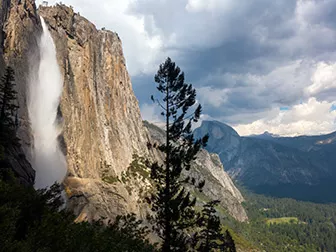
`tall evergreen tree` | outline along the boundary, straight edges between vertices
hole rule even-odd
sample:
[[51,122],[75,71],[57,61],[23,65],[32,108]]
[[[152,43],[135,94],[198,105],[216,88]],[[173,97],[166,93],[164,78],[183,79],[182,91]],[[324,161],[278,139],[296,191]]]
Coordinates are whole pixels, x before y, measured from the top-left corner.
[[222,243],[221,243],[219,247],[222,250],[220,251],[232,252],[236,252],[236,248],[235,243],[229,231],[227,229],[225,232],[225,235],[220,239]]
[[201,216],[198,220],[198,226],[202,228],[195,237],[195,246],[198,252],[204,252],[221,251],[230,252],[236,252],[235,244],[228,230],[224,233],[222,233],[221,223],[216,211],[215,207],[219,204],[219,201],[212,201],[204,205]]
[[18,106],[16,105],[17,99],[17,93],[14,88],[15,84],[14,83],[15,80],[14,75],[14,71],[11,67],[7,67],[5,71],[5,73],[1,80],[0,85],[0,121],[1,125],[6,125],[11,127],[15,127],[15,122],[14,118],[18,117],[17,116],[17,114]]
[[[162,115],[165,119],[166,142],[157,148],[164,153],[164,164],[154,163],[151,168],[151,177],[155,183],[155,191],[152,195],[151,200],[152,209],[154,213],[154,228],[156,232],[162,239],[162,251],[166,252],[171,251],[188,251],[188,241],[190,238],[189,233],[196,222],[194,205],[196,201],[184,187],[185,184],[195,182],[189,177],[182,177],[182,170],[189,170],[191,161],[193,161],[200,148],[205,146],[208,138],[208,135],[195,141],[192,131],[192,123],[198,121],[201,113],[201,105],[197,106],[193,113],[187,114],[189,108],[191,108],[195,105],[196,92],[192,85],[185,83],[184,73],[180,69],[169,57],[165,62],[161,64],[155,78],[158,90],[161,94],[160,99],[155,99],[152,95],[152,100],[158,103],[162,110]],[[200,187],[203,185],[199,184],[194,186]]]
[[202,252],[220,251],[231,252],[236,252],[235,244],[230,233],[227,229],[223,235],[220,219],[217,214],[215,207],[219,204],[219,200],[214,200],[204,205],[200,218],[198,220],[198,225],[201,229],[197,234],[194,239],[195,239],[195,246],[197,251]]
[[210,252],[214,250],[212,249],[217,249],[218,247],[217,241],[220,233],[221,233],[220,222],[219,218],[215,215],[216,211],[214,207],[218,204],[218,201],[212,201],[204,205],[202,212],[202,214],[198,222],[198,225],[202,228],[196,240],[196,242],[198,241],[199,243],[198,247],[198,251],[203,252]]

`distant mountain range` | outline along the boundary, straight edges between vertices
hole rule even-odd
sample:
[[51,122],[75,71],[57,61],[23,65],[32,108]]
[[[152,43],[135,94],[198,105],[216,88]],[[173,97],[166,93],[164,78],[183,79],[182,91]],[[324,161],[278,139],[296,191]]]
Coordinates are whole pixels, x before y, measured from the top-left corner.
[[266,132],[261,135],[255,135],[242,137],[231,127],[220,122],[214,121],[203,121],[202,125],[195,130],[195,136],[199,137],[205,134],[209,134],[210,138],[206,149],[219,155],[225,169],[230,175],[234,179],[247,188],[256,192],[279,197],[289,197],[301,200],[306,200],[318,202],[336,202],[336,132],[326,135],[314,136],[282,137]]

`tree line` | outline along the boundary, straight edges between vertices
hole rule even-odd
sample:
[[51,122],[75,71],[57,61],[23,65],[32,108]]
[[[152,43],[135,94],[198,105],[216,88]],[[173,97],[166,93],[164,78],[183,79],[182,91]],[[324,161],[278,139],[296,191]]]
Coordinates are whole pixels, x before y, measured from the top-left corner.
[[[264,249],[271,252],[283,251],[304,252],[314,252],[318,251],[323,252],[336,251],[336,204],[320,204],[309,202],[299,201],[287,198],[276,198],[257,194],[249,192],[244,189],[241,189],[246,200],[245,205],[249,218],[249,223],[239,223],[233,220],[227,221],[226,225],[231,227],[235,233],[261,249]],[[275,218],[281,218],[283,217],[293,217],[298,219],[298,222],[286,222],[275,224],[270,224],[266,222]]]

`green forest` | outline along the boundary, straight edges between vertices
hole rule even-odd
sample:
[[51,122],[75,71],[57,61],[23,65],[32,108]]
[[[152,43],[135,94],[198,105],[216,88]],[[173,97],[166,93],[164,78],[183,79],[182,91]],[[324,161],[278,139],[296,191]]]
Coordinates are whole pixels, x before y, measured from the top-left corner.
[[[122,218],[106,227],[100,222],[90,223],[74,223],[75,216],[63,210],[58,212],[63,200],[58,196],[61,188],[55,185],[51,191],[42,190],[38,191],[23,186],[10,180],[6,182],[2,179],[0,183],[0,230],[7,230],[0,237],[0,251],[103,251],[156,251],[144,237],[146,230],[142,229],[140,224],[132,215]],[[245,207],[250,218],[249,223],[238,223],[228,216],[223,219],[224,229],[229,228],[238,248],[259,251],[263,249],[270,252],[274,251],[336,251],[336,204],[318,204],[306,202],[301,202],[291,199],[278,199],[245,192],[244,196],[246,200]],[[278,223],[270,223],[269,220],[276,220]]]
[[75,223],[75,216],[64,210],[59,211],[62,205],[61,190],[61,186],[55,185],[49,191],[43,190],[36,191],[32,188],[25,187],[15,182],[14,176],[13,180],[3,179],[0,180],[0,230],[2,230],[0,237],[0,252],[23,252],[76,251],[90,252],[95,251],[100,252],[107,251],[154,251],[154,247],[145,240],[146,231],[140,227],[138,221],[132,215],[117,219],[116,222],[106,226],[101,222],[89,223],[85,222],[79,223]]
[[233,230],[237,245],[247,248],[254,248],[261,249],[272,252],[281,251],[305,252],[310,251],[336,251],[336,204],[319,204],[308,202],[299,201],[287,198],[274,198],[256,194],[249,192],[245,189],[241,189],[246,200],[244,206],[248,213],[249,219],[249,223],[239,223],[229,218],[224,219],[224,223]]

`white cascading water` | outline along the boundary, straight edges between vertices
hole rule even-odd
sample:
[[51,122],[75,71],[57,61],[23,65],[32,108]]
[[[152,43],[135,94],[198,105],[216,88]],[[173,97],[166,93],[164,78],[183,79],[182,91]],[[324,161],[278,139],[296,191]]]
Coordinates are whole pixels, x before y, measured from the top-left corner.
[[31,73],[29,97],[29,114],[34,141],[33,154],[32,156],[33,166],[36,172],[35,188],[42,188],[48,187],[57,182],[61,183],[63,181],[67,171],[66,161],[64,156],[59,147],[58,137],[61,132],[61,127],[57,122],[57,113],[63,86],[63,81],[56,57],[56,50],[54,42],[43,18],[41,20],[43,31],[39,43],[39,49],[40,59],[37,73]]

